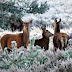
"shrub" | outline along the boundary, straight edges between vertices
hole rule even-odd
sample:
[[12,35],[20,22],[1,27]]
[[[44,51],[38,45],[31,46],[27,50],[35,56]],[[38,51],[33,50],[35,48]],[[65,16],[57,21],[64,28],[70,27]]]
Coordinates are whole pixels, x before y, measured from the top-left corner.
[[40,52],[41,48],[38,46],[37,45],[35,49],[34,46],[34,39],[35,38],[31,39],[30,43],[31,43],[29,46],[30,49],[26,51],[27,55],[24,55],[24,51],[20,51],[18,55],[16,54],[16,50],[15,45],[16,47],[16,41],[12,41],[12,56],[9,55],[6,47],[5,50],[6,56],[4,59],[1,55],[0,58],[0,63],[3,63],[0,65],[0,69],[9,69],[13,66],[15,69],[16,70],[19,68],[25,68],[26,66],[27,69],[33,65],[34,63],[35,65],[37,61],[38,62],[41,64],[45,63],[47,59],[47,57],[45,56],[41,56],[40,58]]
[[[11,27],[9,27],[11,23],[11,22],[12,20],[15,25],[17,23],[14,21],[18,19],[16,18],[21,18],[22,16],[22,11],[24,11],[15,6],[15,1],[10,0],[12,1],[8,1],[1,3],[0,4],[0,12],[1,10],[0,15],[0,27],[4,29],[7,29]],[[10,18],[12,17],[10,16],[15,16],[13,17],[14,19],[14,20]]]
[[36,0],[32,2],[29,7],[29,10],[27,10],[27,13],[35,13],[33,14],[39,13],[43,14],[44,13],[49,9],[49,5],[48,5],[46,0],[44,3],[41,3],[40,8],[37,2],[39,0]]

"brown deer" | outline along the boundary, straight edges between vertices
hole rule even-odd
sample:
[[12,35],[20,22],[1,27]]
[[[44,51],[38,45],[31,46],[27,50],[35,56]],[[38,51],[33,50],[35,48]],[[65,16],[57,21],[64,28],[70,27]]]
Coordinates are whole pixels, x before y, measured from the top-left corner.
[[46,31],[46,27],[42,27],[41,30],[42,28],[42,38],[40,39],[36,39],[35,42],[34,46],[39,45],[40,47],[45,49],[46,50],[50,49],[49,48],[49,37],[54,35],[47,30]]
[[55,52],[57,48],[61,49],[65,49],[67,47],[69,36],[65,33],[60,33],[60,28],[61,18],[58,23],[56,18],[55,20],[54,28],[54,32],[53,41],[54,46],[54,50]]
[[32,20],[28,21],[30,22],[24,22],[23,25],[23,33],[15,34],[7,34],[3,36],[0,40],[2,49],[4,50],[5,47],[8,47],[6,48],[12,50],[11,43],[11,41],[16,41],[17,45],[17,49],[18,48],[22,46],[25,46],[27,42],[29,39],[29,24],[32,23]]
[[[35,42],[34,46],[39,45],[40,47],[45,49],[46,51],[48,49],[49,45],[49,37],[52,36],[53,36],[53,34],[47,30],[46,31],[46,27],[42,27],[41,30],[42,28],[42,38],[40,39],[36,39]],[[26,48],[30,42],[29,40],[26,45]]]

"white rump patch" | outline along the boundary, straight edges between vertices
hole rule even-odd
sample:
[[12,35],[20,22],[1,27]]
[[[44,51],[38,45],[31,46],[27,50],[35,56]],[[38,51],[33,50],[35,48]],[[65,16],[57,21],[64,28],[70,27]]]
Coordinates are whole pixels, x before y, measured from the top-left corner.
[[67,45],[67,38],[65,36],[65,45]]
[[61,38],[61,42],[62,48],[64,47],[64,43],[63,38]]

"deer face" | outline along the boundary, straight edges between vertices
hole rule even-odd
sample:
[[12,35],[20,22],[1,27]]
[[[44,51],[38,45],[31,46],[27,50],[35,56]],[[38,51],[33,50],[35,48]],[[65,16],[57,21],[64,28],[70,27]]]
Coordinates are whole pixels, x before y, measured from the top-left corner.
[[32,20],[28,21],[30,22],[24,22],[23,25],[23,30],[28,31],[29,31],[29,24],[32,23]]
[[46,25],[45,27],[41,27],[42,31],[42,33],[43,37],[48,38],[51,36],[53,36],[53,34],[47,30],[46,29]]
[[41,31],[46,32],[46,26],[40,28],[43,30]]
[[50,31],[46,30],[46,33],[48,37],[54,36],[53,35]]

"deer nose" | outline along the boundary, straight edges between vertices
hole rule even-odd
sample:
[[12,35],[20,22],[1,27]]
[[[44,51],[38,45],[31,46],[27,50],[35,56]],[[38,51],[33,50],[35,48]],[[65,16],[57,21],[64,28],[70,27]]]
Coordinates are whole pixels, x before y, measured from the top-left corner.
[[26,27],[26,28],[28,32],[28,27]]

